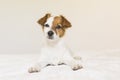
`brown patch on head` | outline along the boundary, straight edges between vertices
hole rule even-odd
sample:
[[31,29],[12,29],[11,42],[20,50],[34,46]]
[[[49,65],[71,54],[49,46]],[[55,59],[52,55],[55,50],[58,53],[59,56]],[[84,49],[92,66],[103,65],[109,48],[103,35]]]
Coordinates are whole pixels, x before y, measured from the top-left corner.
[[71,25],[69,21],[65,18],[62,16],[56,16],[55,18],[54,16],[54,20],[53,23],[52,28],[56,33],[56,34],[60,36],[58,37],[63,37],[65,33],[65,29],[69,28],[70,26],[71,28]]
[[56,30],[56,31],[59,36],[59,37],[63,37],[65,33],[65,29],[61,28],[62,29]]
[[52,14],[48,13],[43,17],[41,18],[37,21],[38,23],[39,24],[43,26],[44,26],[44,24],[51,15]]
[[[63,16],[62,15],[58,16],[54,17],[54,18],[51,28],[52,26],[52,29],[57,33],[55,34],[59,35],[59,37],[63,37],[65,33],[65,31],[66,29],[71,27],[71,23]],[[44,30],[44,25],[47,20],[47,19],[51,17],[51,14],[47,13],[46,15],[38,20],[38,22],[42,27]]]

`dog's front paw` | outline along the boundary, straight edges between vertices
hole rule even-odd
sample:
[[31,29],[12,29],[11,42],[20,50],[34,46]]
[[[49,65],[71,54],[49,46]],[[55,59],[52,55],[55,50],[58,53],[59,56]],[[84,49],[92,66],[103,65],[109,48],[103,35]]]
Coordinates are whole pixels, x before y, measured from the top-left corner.
[[77,70],[83,68],[83,66],[79,64],[75,64],[72,66],[72,70],[76,71]]
[[28,71],[29,73],[40,72],[41,69],[39,68],[41,67],[35,66],[31,67],[28,69]]

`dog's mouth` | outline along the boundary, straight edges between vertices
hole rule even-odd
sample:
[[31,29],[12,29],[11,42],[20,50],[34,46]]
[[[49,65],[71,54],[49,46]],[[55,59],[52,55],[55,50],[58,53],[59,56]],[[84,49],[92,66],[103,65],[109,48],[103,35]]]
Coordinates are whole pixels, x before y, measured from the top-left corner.
[[54,38],[53,36],[48,36],[47,38],[51,40],[55,39]]

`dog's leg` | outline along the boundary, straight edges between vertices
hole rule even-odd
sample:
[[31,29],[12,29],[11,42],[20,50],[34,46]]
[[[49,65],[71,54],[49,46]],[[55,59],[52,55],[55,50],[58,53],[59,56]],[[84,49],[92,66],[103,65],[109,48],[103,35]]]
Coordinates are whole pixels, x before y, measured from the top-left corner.
[[73,58],[77,60],[81,60],[81,57],[79,55],[75,54],[74,53]]
[[47,67],[45,66],[49,63],[42,61],[44,62],[39,62],[28,69],[28,71],[29,73],[40,72],[42,68]]
[[67,47],[68,50],[71,56],[76,60],[81,60],[80,54],[79,56],[78,53],[71,52],[73,51],[71,49]]
[[80,62],[73,59],[74,60],[70,59],[72,60],[65,60],[64,63],[72,68],[73,71],[74,69],[74,71],[79,69],[83,68],[83,67]]

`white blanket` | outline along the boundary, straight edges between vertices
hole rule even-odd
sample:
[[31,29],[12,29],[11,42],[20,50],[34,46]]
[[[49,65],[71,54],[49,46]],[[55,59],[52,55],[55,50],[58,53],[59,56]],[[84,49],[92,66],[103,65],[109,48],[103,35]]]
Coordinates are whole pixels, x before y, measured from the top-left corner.
[[44,68],[41,72],[35,73],[28,73],[27,71],[29,67],[37,61],[38,55],[39,54],[8,54],[0,55],[0,80],[120,80],[120,53],[83,53],[81,54],[82,58],[83,69],[81,69],[76,71],[72,71],[69,66],[64,65],[58,66],[51,66]]

